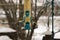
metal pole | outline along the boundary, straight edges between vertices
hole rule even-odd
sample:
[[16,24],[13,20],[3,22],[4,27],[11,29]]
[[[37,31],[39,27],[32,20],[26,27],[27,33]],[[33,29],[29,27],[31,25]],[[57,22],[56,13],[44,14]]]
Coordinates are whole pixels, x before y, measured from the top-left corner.
[[48,24],[48,29],[47,29],[49,32],[49,20],[50,22],[49,17],[48,15],[48,21],[47,26]]
[[52,40],[54,40],[54,0],[52,0]]

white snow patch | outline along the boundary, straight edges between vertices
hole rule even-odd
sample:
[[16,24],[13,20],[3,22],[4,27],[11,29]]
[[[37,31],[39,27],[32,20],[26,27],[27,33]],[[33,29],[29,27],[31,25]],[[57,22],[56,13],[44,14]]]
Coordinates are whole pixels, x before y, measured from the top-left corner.
[[16,32],[16,30],[11,29],[13,28],[4,27],[0,27],[0,33],[4,32],[2,33],[9,32]]
[[11,39],[7,36],[0,36],[0,40],[13,40]]
[[[32,38],[32,40],[39,40],[39,39],[42,40],[42,38],[43,36],[42,35],[46,33],[48,34],[52,32],[52,24],[51,24],[51,19],[53,19],[50,17],[50,25],[49,26],[50,28],[49,28],[49,31],[47,30],[48,27],[47,25],[47,21],[48,21],[48,16],[42,16],[39,19],[37,23],[38,23],[38,28],[35,29],[34,31],[34,33]],[[60,27],[60,16],[54,16],[54,32],[57,32],[58,30],[60,30],[59,26]],[[56,33],[54,37],[55,39],[60,39],[60,32],[59,33]],[[49,32],[49,33],[46,32]],[[50,32],[49,32],[50,31]],[[40,34],[40,35],[39,34]]]
[[[39,25],[37,29],[34,30],[34,33],[43,33],[48,30],[45,29],[47,28],[43,26],[45,25]],[[43,29],[44,29],[44,30],[43,31]]]
[[60,32],[58,33],[56,33],[54,37],[56,39],[60,39]]
[[42,37],[46,35],[42,35],[38,34],[37,36],[37,34],[34,36],[32,36],[32,40],[42,40],[44,38]]

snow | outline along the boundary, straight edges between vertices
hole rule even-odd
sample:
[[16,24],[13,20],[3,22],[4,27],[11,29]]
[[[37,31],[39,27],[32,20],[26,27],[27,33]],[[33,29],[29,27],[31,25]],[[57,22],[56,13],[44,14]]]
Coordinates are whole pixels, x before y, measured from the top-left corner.
[[0,19],[5,18],[6,18],[6,15],[0,15]]
[[[47,30],[48,26],[47,26],[47,22],[48,22],[48,16],[42,16],[39,18],[39,20],[38,20],[38,27],[40,27],[39,29],[41,28],[42,30],[44,29],[44,31]],[[60,27],[60,16],[54,16],[54,32],[57,32],[58,30],[60,30],[59,26]],[[50,23],[49,23],[49,28],[50,28],[49,30],[52,31],[52,20],[51,20],[53,18],[49,17],[49,21]],[[41,27],[42,27],[42,28]],[[42,28],[43,28],[43,29]]]
[[16,32],[16,30],[11,29],[13,28],[4,27],[0,27],[0,33],[12,32]]
[[55,34],[54,38],[56,39],[60,39],[60,32],[59,32]]
[[[48,30],[46,30],[46,27],[44,27],[44,25],[39,24],[39,26],[38,26],[39,28],[38,28],[34,30],[34,33],[43,33]],[[44,28],[43,27],[44,27]],[[43,29],[44,29],[44,30]]]
[[[38,28],[35,29],[34,32],[32,39],[33,40],[42,40],[44,34],[45,35],[50,33],[51,34],[52,28],[51,20],[50,19],[50,23],[49,27],[50,27],[49,31],[47,30],[48,26],[47,28],[47,23],[48,19],[47,21],[48,16],[41,16],[38,21],[37,23],[38,27]],[[60,19],[60,16],[54,16],[54,32],[58,32],[56,31],[60,30],[59,26],[60,28],[60,21],[59,23]],[[60,32],[58,33],[56,33],[54,38],[56,39],[60,39]],[[49,18],[51,19],[51,17]],[[48,31],[49,33],[47,33]]]
[[[4,33],[11,32],[16,32],[16,30],[11,29],[13,28],[4,27],[0,27],[0,33]],[[1,36],[0,35],[0,40],[12,40],[12,39],[5,35]]]
[[[49,16],[42,16],[38,19],[40,20],[41,19],[47,19],[48,17]],[[54,19],[59,19],[60,17],[60,16],[54,16]],[[52,17],[50,17],[48,18],[52,19]]]
[[35,36],[34,37],[33,35],[32,40],[42,40],[44,35],[37,35]]
[[0,40],[13,40],[8,37],[9,36],[4,35],[6,36],[0,36]]
[[[13,28],[4,27],[0,27],[0,33],[4,33],[11,32],[16,32],[16,30],[11,29]],[[5,35],[1,36],[0,35],[0,40],[12,40],[12,39]]]
[[32,36],[32,40],[42,40],[45,35],[37,34],[36,34]]

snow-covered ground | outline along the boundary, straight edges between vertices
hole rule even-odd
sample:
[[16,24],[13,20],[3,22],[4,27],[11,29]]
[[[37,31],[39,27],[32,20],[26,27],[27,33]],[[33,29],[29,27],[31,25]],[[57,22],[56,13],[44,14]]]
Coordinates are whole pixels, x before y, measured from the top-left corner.
[[[9,32],[7,33],[11,32],[15,32],[17,31],[13,29],[8,27],[0,27],[0,33],[5,33]],[[11,38],[6,35],[2,35],[1,37],[0,35],[0,40],[13,40]]]
[[42,40],[44,38],[42,37],[46,35],[44,35],[37,34],[33,36],[32,39],[33,40]]
[[[35,29],[34,32],[32,39],[33,40],[42,40],[43,36],[44,36],[46,35],[42,33],[45,33],[47,31],[48,27],[47,26],[47,20],[48,22],[47,18],[49,17],[41,16],[39,19],[37,25],[38,23],[38,28]],[[54,16],[54,31],[57,32],[59,30],[60,30],[59,26],[60,28],[60,16]],[[16,30],[14,30],[8,27],[0,27],[0,33],[3,32],[16,32]],[[0,36],[0,40],[4,40],[8,40],[9,37],[5,36]],[[58,33],[56,33],[54,39],[55,38],[60,39],[60,35],[59,37],[60,33],[60,32]],[[51,23],[51,18],[50,16],[50,20],[49,23],[50,21],[49,29],[50,27],[49,31],[51,32],[52,29],[50,28],[52,28]],[[4,39],[2,39],[3,37]],[[9,40],[11,40],[10,38]],[[42,18],[43,18],[43,19],[42,20]],[[5,38],[6,38],[7,39],[5,39]]]
[[[45,36],[46,33],[49,35],[47,32],[48,32],[47,30],[48,28],[47,24],[48,20],[47,18],[49,18],[45,16],[41,16],[39,19],[37,25],[38,23],[38,28],[35,29],[34,32],[32,39],[33,40],[42,40],[43,36]],[[60,16],[54,16],[54,32],[58,32],[56,31],[60,30],[59,26],[60,28]],[[49,23],[50,21],[49,26],[50,29],[49,30],[50,35],[51,34],[52,28],[51,22],[52,24],[51,20],[51,16],[49,19],[50,19]],[[59,32],[55,34],[54,38],[56,39],[60,39],[60,32]]]
[[0,27],[0,33],[11,32],[16,32],[16,30],[11,29],[13,28],[5,27]]
[[60,32],[56,33],[54,38],[56,39],[60,39]]
[[12,39],[5,35],[6,36],[0,36],[0,40],[12,40]]
[[[44,36],[46,35],[42,33],[48,32],[47,31],[48,27],[47,28],[47,21],[48,21],[47,18],[49,17],[45,17],[41,16],[40,19],[39,18],[37,25],[38,23],[38,28],[35,29],[34,32],[32,39],[33,40],[42,40],[43,36]],[[56,16],[55,18],[54,16],[54,30],[56,33],[59,29],[60,30],[59,26],[60,28],[60,16]],[[16,30],[14,30],[8,27],[0,27],[0,33],[3,32],[16,32]],[[12,40],[8,38],[10,37],[4,36],[0,36],[0,40]],[[55,34],[54,38],[56,39],[60,39],[60,32],[59,32]],[[49,27],[50,27],[49,31],[51,32],[52,29],[50,28],[52,27],[51,24],[51,20],[49,21],[50,22],[50,26]],[[51,16],[50,18],[51,19]],[[42,19],[43,18],[45,19]],[[2,39],[3,38],[5,39]]]

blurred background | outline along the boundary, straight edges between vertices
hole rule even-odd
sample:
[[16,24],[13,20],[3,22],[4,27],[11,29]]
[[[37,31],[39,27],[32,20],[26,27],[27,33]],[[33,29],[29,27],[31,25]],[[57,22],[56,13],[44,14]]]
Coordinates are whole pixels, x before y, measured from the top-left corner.
[[[31,8],[31,12],[32,16],[31,14],[32,19],[31,17],[32,23],[31,21],[32,27],[31,28],[33,29],[29,30],[25,30],[24,27],[24,21],[23,23],[24,19],[24,4],[25,6],[24,0],[0,0],[0,40],[51,40],[52,31],[52,29],[54,33],[53,36],[54,34],[54,40],[60,40],[60,0],[54,0],[54,3],[53,10],[54,8],[53,13],[54,13],[52,17],[52,0],[30,0],[31,2],[30,1]],[[52,21],[53,23],[53,29],[52,28]],[[26,5],[29,7],[27,3]],[[53,21],[52,19],[53,16]]]

